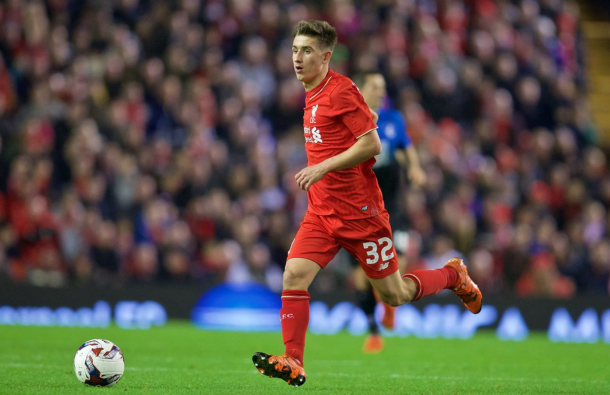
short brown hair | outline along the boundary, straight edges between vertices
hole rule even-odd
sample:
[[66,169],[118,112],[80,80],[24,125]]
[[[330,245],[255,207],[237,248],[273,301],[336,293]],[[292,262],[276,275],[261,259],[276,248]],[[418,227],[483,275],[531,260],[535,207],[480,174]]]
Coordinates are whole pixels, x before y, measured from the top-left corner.
[[337,34],[335,28],[325,21],[320,21],[316,20],[306,21],[303,20],[298,23],[294,31],[293,38],[299,35],[301,35],[317,39],[318,43],[322,49],[327,49],[332,52],[337,42]]

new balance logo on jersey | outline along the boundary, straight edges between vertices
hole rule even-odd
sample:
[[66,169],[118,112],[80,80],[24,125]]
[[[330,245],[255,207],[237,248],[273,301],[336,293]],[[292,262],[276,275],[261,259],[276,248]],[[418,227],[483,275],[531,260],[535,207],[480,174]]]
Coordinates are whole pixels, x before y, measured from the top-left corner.
[[389,264],[389,262],[384,262],[386,263],[381,264],[378,270],[379,271],[381,271],[387,268],[388,268]]
[[316,123],[316,119],[315,118],[318,107],[318,104],[316,104],[312,109],[312,114],[310,119],[310,123]]
[[[313,129],[307,128],[305,128],[304,131],[306,136],[305,137],[305,142],[308,143],[322,143],[323,141],[319,130],[315,127],[311,128]],[[311,134],[311,137],[306,135]]]

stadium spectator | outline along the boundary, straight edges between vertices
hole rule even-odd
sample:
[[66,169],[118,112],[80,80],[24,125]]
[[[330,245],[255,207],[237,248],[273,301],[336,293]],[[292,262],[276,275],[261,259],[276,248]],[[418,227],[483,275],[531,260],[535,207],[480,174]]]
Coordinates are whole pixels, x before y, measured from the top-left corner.
[[[548,215],[555,219],[554,238],[562,242],[549,248],[555,259],[544,261],[576,285],[575,293],[610,293],[602,251],[610,237],[610,218],[606,214],[610,204],[610,178],[605,151],[595,148],[597,139],[585,97],[584,72],[576,3],[570,0],[501,2],[463,0],[398,2],[372,1],[361,6],[351,0],[325,6],[295,2],[214,2],[145,0],[125,2],[11,0],[0,4],[0,214],[3,230],[0,271],[14,281],[29,281],[31,241],[24,237],[22,218],[31,218],[32,201],[45,202],[43,228],[53,229],[53,240],[39,237],[37,242],[49,242],[60,257],[46,257],[46,270],[69,271],[71,280],[82,281],[99,268],[93,256],[97,227],[106,220],[116,225],[119,275],[133,277],[132,256],[139,249],[161,251],[174,222],[187,222],[194,246],[184,253],[195,266],[184,272],[184,255],[170,258],[180,275],[195,280],[204,275],[225,276],[229,265],[244,261],[249,245],[240,246],[242,256],[227,258],[223,248],[244,236],[236,225],[249,216],[258,219],[258,234],[246,240],[265,244],[271,252],[271,266],[283,261],[307,203],[294,185],[293,176],[305,164],[301,118],[304,93],[293,77],[289,59],[291,27],[300,20],[325,18],[339,27],[335,69],[349,75],[369,69],[383,70],[390,98],[405,116],[429,181],[424,191],[404,195],[405,221],[418,245],[409,246],[413,267],[421,267],[433,257],[437,239],[448,238],[454,247],[480,264],[480,276],[495,273],[490,283],[473,274],[485,293],[515,291],[521,277],[532,272],[537,247],[528,239],[544,235]],[[171,277],[161,256],[154,278]],[[459,220],[447,222],[446,213],[459,207]]]

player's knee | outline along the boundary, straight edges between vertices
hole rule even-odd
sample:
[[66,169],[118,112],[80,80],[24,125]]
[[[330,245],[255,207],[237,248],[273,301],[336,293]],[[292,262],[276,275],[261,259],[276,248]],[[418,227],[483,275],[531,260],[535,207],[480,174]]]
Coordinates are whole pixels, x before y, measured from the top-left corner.
[[286,268],[283,275],[283,289],[307,289],[309,284],[305,284],[307,278],[305,274],[291,268],[287,267]]
[[411,302],[414,298],[416,296],[407,290],[404,290],[404,292],[396,292],[386,295],[382,295],[381,297],[383,301],[391,306],[397,307]]

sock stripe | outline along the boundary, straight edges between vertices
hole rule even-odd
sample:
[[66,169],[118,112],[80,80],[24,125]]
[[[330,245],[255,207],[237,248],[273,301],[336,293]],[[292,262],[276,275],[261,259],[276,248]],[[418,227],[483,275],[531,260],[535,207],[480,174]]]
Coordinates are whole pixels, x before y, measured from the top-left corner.
[[297,299],[308,300],[310,299],[310,295],[308,291],[304,290],[284,290],[281,294],[281,299]]

